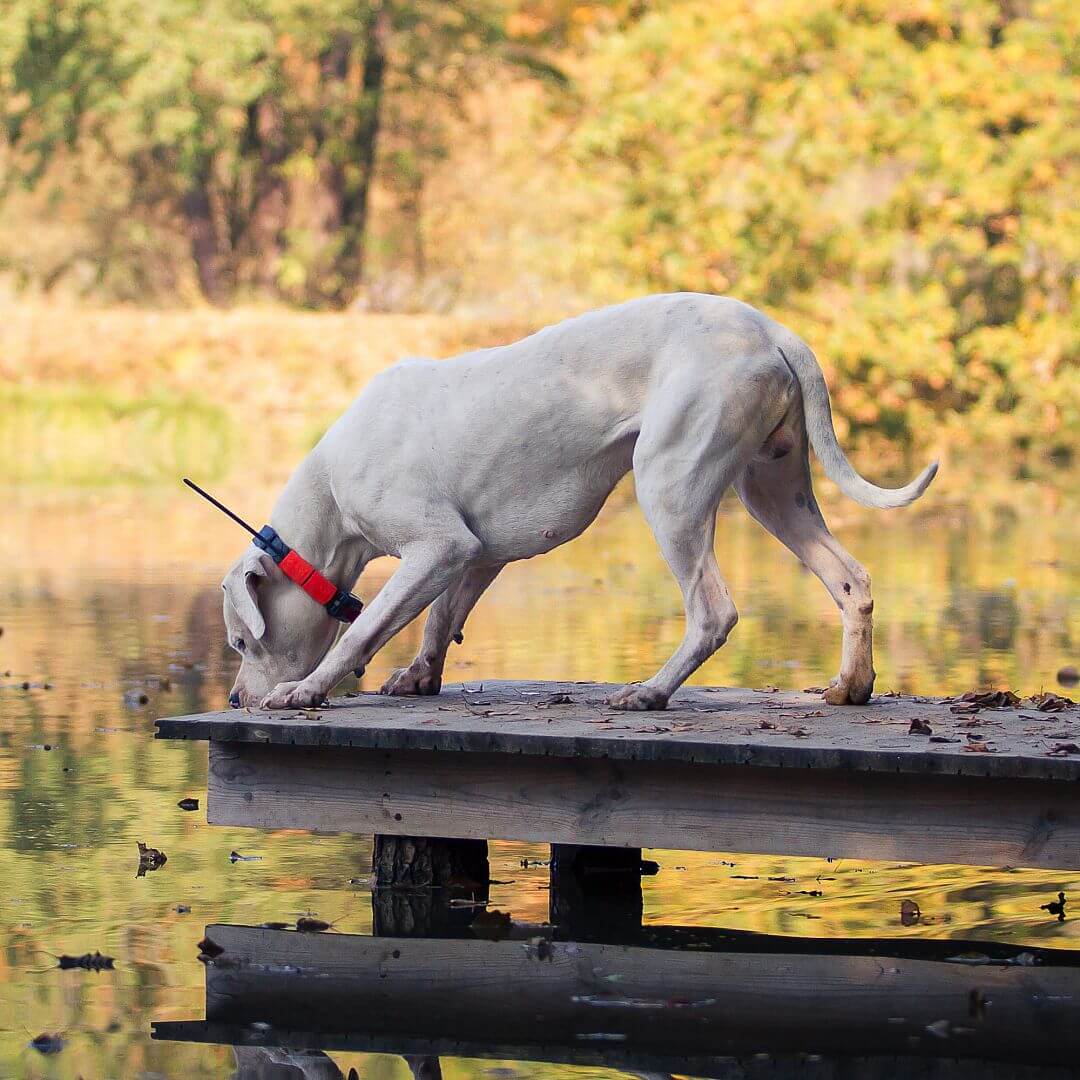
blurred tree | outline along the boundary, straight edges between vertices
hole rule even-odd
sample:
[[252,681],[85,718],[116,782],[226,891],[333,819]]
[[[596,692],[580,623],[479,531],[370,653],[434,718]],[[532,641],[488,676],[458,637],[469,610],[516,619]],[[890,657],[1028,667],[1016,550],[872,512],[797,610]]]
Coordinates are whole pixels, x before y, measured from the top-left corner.
[[627,289],[686,289],[733,294],[771,310],[804,332],[835,379],[841,426],[902,440],[927,440],[947,421],[961,443],[1005,435],[1019,445],[1033,440],[1062,455],[1074,450],[1080,430],[1080,312],[1076,272],[1080,256],[1080,7],[1072,0],[776,0],[751,6],[738,0],[670,0],[604,37],[582,75],[585,116],[576,133],[576,152],[595,185],[597,210],[581,255]]
[[428,132],[441,105],[458,101],[491,64],[509,64],[546,79],[560,79],[557,69],[506,36],[507,5],[498,0],[467,0],[453,5],[426,0],[224,0],[11,0],[0,33],[0,91],[8,144],[6,174],[30,185],[40,183],[53,159],[95,144],[110,162],[122,164],[131,180],[130,213],[160,220],[163,215],[183,224],[204,296],[219,304],[253,285],[305,304],[341,306],[351,301],[362,279],[370,191],[386,105],[406,100],[417,140],[428,155],[438,150]]

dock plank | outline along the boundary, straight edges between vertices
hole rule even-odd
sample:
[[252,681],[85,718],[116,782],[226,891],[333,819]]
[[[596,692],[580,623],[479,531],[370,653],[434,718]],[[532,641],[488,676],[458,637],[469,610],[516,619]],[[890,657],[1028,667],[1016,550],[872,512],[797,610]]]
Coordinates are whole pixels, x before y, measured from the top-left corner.
[[[488,681],[447,687],[439,697],[397,698],[370,693],[335,699],[319,711],[234,710],[156,720],[159,739],[204,739],[217,742],[383,750],[450,751],[563,758],[873,772],[1010,779],[1080,781],[1080,753],[1051,753],[1060,744],[1080,744],[1080,709],[1044,714],[1031,705],[1015,709],[985,709],[973,717],[950,712],[950,700],[883,696],[862,707],[828,706],[817,693],[687,686],[678,692],[666,712],[618,713],[605,705],[614,686],[595,683]],[[926,734],[908,734],[915,718],[928,724],[936,741]],[[562,695],[569,697],[571,704],[551,704]]]

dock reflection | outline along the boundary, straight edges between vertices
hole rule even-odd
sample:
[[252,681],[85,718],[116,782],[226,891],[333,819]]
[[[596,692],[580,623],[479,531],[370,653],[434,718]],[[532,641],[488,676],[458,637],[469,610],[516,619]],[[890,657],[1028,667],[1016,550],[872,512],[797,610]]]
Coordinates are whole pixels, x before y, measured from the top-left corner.
[[631,890],[629,911],[603,920],[600,906],[582,905],[570,918],[564,892],[553,897],[552,908],[568,917],[548,924],[519,924],[490,916],[463,922],[460,913],[428,925],[433,937],[385,934],[369,937],[226,925],[208,925],[205,936],[222,950],[206,962],[206,1019],[155,1024],[154,1038],[233,1045],[239,1080],[329,1079],[344,1076],[326,1051],[355,1051],[404,1056],[417,1080],[440,1080],[442,1057],[565,1063],[639,1073],[751,1078],[928,1077],[1069,1077],[1080,1052],[1080,971],[1073,953],[949,941],[798,940],[707,928],[641,925]]

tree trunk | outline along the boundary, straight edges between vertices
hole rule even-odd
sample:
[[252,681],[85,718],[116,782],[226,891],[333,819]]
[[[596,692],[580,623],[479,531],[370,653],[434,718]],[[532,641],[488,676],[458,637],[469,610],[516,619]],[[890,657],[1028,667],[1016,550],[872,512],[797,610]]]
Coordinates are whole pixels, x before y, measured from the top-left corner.
[[359,167],[359,180],[347,190],[343,210],[347,244],[343,253],[351,278],[351,290],[354,294],[363,278],[365,248],[364,243],[368,213],[369,194],[376,161],[382,114],[382,101],[385,82],[387,51],[391,27],[389,12],[381,6],[373,12],[368,28],[361,84],[362,94],[355,137],[356,163]]
[[257,283],[265,290],[277,293],[279,266],[284,247],[284,235],[287,222],[288,198],[287,186],[281,168],[288,155],[282,111],[277,101],[268,95],[261,98],[255,106],[254,129],[259,149],[259,164],[250,224],[250,241],[255,264],[254,276]]
[[[359,95],[347,135],[350,151],[342,157],[326,157],[320,164],[319,192],[317,198],[319,226],[327,241],[328,261],[313,286],[317,297],[340,307],[346,307],[355,296],[363,279],[366,230],[370,189],[377,156],[391,23],[389,11],[381,5],[373,10],[366,29]],[[348,74],[349,44],[337,41],[322,59],[320,66],[324,82],[343,82]]]
[[206,300],[216,305],[223,305],[228,297],[225,262],[208,192],[205,184],[195,181],[182,199],[182,209],[201,290]]

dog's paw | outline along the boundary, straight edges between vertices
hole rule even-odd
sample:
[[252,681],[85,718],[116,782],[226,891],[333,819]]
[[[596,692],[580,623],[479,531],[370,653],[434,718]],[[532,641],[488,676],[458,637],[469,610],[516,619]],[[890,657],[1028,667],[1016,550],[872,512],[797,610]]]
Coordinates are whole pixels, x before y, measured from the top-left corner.
[[441,687],[441,675],[426,666],[413,665],[407,668],[398,669],[393,672],[381,688],[380,694],[392,696],[430,696],[439,694]]
[[324,701],[326,694],[322,689],[313,686],[305,681],[280,683],[264,698],[260,708],[267,709],[311,708],[319,705]]
[[867,703],[871,698],[874,682],[874,675],[867,679],[858,679],[836,676],[831,681],[823,696],[826,703],[837,706],[848,705],[862,705]]
[[631,711],[643,711],[662,710],[666,708],[669,697],[657,689],[641,683],[633,683],[624,687],[612,695],[608,701],[610,707],[618,710]]

